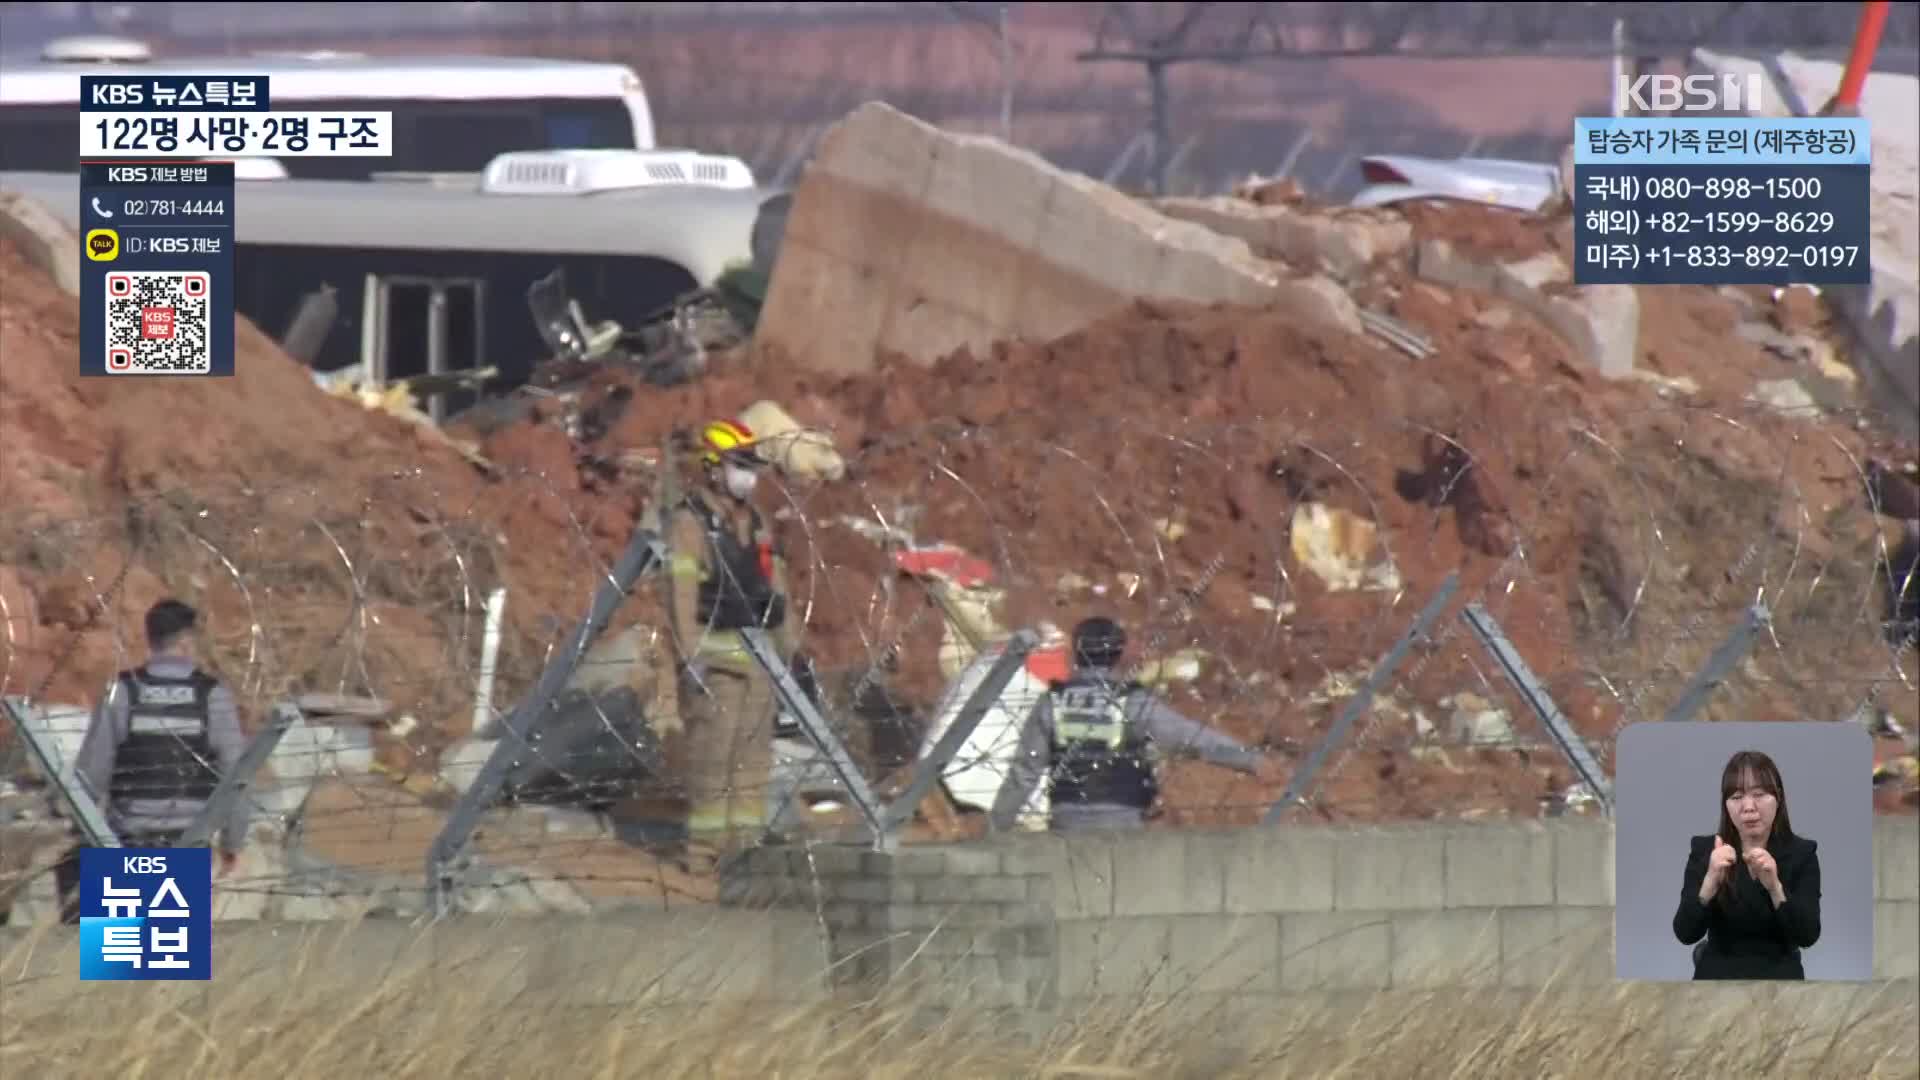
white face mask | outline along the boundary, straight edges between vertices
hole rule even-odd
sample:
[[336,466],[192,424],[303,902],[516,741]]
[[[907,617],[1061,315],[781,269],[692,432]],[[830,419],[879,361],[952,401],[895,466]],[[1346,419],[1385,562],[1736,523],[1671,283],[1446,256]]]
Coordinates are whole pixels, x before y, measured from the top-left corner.
[[754,490],[757,482],[757,474],[754,470],[729,463],[723,467],[725,488],[735,497],[742,500],[749,498]]

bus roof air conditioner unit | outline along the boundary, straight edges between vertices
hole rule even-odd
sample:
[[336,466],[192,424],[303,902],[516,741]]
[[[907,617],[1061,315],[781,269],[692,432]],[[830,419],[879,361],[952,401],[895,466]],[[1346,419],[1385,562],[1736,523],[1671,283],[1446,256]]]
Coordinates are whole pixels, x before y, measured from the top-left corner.
[[496,156],[483,171],[481,190],[497,194],[564,195],[667,186],[692,186],[739,190],[755,188],[753,173],[743,160],[730,156],[704,154],[688,150],[571,150],[513,151]]

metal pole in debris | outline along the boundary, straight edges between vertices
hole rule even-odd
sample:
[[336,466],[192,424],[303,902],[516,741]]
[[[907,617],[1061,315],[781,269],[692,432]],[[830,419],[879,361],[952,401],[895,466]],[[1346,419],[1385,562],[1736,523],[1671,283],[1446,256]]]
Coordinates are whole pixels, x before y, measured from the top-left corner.
[[587,615],[576,628],[569,646],[553,654],[535,686],[502,721],[502,735],[429,849],[426,862],[427,884],[434,898],[436,918],[450,913],[453,863],[463,851],[482,812],[493,803],[518,754],[529,746],[529,735],[548,718],[548,707],[640,576],[665,560],[665,550],[654,530],[638,528],[607,578],[600,582]]
[[1151,102],[1152,194],[1160,198],[1168,195],[1170,148],[1169,91],[1167,85],[1167,63],[1156,60],[1147,64]]
[[1661,719],[1665,722],[1682,722],[1691,718],[1730,674],[1751,648],[1758,633],[1770,621],[1770,613],[1764,604],[1756,603],[1745,612],[1740,622],[1691,679],[1677,701]]
[[890,847],[890,840],[883,822],[877,797],[834,732],[795,680],[790,669],[761,628],[749,628],[740,632],[743,642],[751,656],[766,671],[782,704],[825,758],[838,779],[853,799],[869,826],[877,849]]
[[201,811],[180,837],[179,846],[193,847],[205,845],[235,799],[243,797],[250,788],[254,777],[292,724],[303,719],[301,711],[292,703],[279,703],[272,710],[268,724],[252,737],[234,767],[223,776]]
[[933,784],[1022,668],[1031,652],[1039,644],[1039,635],[1023,629],[1013,635],[927,756],[919,762],[905,791],[886,808],[882,823],[890,833],[895,832],[909,820]]
[[476,737],[488,737],[492,730],[492,697],[507,594],[506,587],[500,586],[491,591],[486,604],[482,646],[476,683],[475,700],[471,729],[471,734]]
[[0,699],[0,707],[25,743],[44,775],[60,794],[73,820],[91,847],[117,847],[122,846],[100,807],[85,789],[79,777],[74,776],[70,782],[54,749],[44,741],[44,733],[28,722],[24,706],[12,699]]
[[1435,594],[1369,675],[1367,679],[1349,701],[1336,722],[1300,769],[1295,772],[1283,794],[1264,815],[1262,824],[1277,824],[1288,808],[1301,799],[1335,747],[1344,739],[1347,731],[1368,707],[1378,690],[1399,666],[1416,641],[1425,636],[1428,628],[1438,617],[1458,587],[1458,573],[1449,574]]
[[1477,603],[1470,603],[1463,613],[1463,618],[1477,639],[1498,664],[1503,675],[1538,717],[1585,785],[1596,797],[1605,813],[1611,814],[1612,798],[1610,783],[1585,742],[1557,707],[1546,688],[1531,670],[1491,613]]

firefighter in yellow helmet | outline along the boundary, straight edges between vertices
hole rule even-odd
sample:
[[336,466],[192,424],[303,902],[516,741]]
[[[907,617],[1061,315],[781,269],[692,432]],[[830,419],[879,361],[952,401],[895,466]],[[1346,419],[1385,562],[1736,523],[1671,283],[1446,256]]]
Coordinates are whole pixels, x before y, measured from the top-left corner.
[[753,434],[742,424],[724,419],[708,423],[699,436],[698,450],[704,481],[670,509],[667,528],[670,552],[672,643],[679,665],[679,713],[684,725],[684,753],[671,755],[681,767],[689,837],[725,850],[764,831],[776,704],[771,679],[746,650],[739,631],[753,626],[765,629],[783,658],[791,655],[793,628],[789,620],[784,569],[752,497],[763,466],[755,450]]

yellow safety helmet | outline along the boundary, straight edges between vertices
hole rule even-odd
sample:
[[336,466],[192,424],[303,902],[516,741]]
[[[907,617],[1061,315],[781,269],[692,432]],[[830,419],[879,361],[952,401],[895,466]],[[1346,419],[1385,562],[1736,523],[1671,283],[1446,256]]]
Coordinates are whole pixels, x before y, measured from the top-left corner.
[[755,438],[751,431],[742,424],[731,420],[719,419],[708,423],[702,431],[701,444],[703,460],[712,465],[719,465],[725,457],[743,456],[754,446]]

